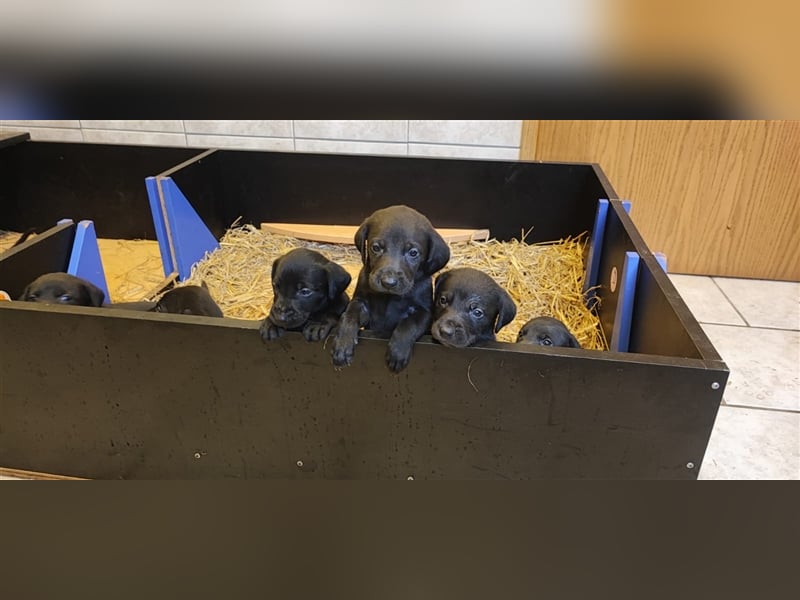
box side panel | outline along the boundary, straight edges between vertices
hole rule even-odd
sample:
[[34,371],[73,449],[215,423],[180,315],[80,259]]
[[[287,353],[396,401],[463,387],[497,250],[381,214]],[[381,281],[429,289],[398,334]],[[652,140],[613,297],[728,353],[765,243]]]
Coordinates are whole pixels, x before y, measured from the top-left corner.
[[257,324],[196,317],[178,317],[75,308],[57,310],[8,303],[0,308],[0,327],[16,344],[2,348],[0,415],[0,454],[5,467],[98,478],[353,478],[376,479],[658,478],[695,479],[722,394],[710,386],[727,373],[685,366],[621,360],[606,354],[574,350],[552,353],[497,343],[492,348],[453,350],[428,342],[417,343],[409,369],[396,377],[384,365],[386,341],[365,339],[359,344],[353,366],[338,372],[332,368],[328,350],[293,333],[267,346],[258,338]]
[[358,224],[374,210],[393,204],[407,204],[426,214],[437,227],[488,228],[497,239],[509,239],[532,227],[531,241],[547,241],[591,230],[597,198],[586,186],[587,179],[597,179],[591,165],[582,165],[416,158],[231,151],[220,150],[208,159],[173,174],[174,179],[216,235],[240,215],[245,222],[308,222],[320,224]]
[[66,272],[70,261],[75,233],[76,226],[72,223],[65,223],[52,228],[29,240],[0,254],[0,288],[9,293],[12,299],[17,300],[27,285],[43,274],[54,272]]
[[31,141],[0,150],[0,228],[21,231],[33,227],[43,227],[66,217],[76,221],[86,219],[93,220],[99,237],[119,239],[156,239],[144,181],[146,177],[154,175],[173,165],[199,153],[197,149],[38,142]]
[[[652,355],[720,360],[711,346],[703,343],[704,335],[660,266],[639,236],[628,216],[618,201],[612,201],[608,213],[599,269],[598,283],[601,287],[597,294],[601,300],[598,312],[603,330],[608,340],[612,338],[616,323],[617,307],[622,289],[622,271],[626,252],[637,252],[641,258],[635,292],[628,351]],[[695,329],[691,334],[686,328],[693,325]]]
[[614,208],[615,216],[642,259],[636,289],[636,301],[630,336],[630,351],[665,356],[699,356],[708,361],[722,363],[721,358],[660,264],[647,246],[629,215],[617,204]]

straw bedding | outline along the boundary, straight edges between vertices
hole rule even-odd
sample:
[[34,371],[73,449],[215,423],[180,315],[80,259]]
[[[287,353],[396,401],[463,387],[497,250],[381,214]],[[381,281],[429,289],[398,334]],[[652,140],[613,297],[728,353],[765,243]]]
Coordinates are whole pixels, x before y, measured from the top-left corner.
[[[552,316],[564,322],[585,349],[607,349],[596,313],[585,305],[583,294],[585,236],[538,244],[527,244],[523,233],[522,241],[500,242],[494,240],[451,243],[451,260],[444,270],[460,267],[472,267],[486,272],[508,291],[518,305],[517,318],[498,333],[498,341],[513,342],[524,323],[534,316]],[[183,283],[199,285],[203,280],[226,317],[260,320],[267,315],[272,301],[271,264],[275,258],[296,247],[306,247],[316,250],[344,267],[354,277],[348,292],[352,296],[361,263],[360,254],[353,245],[321,244],[261,231],[251,224],[229,229],[220,243],[220,248],[208,254],[194,266],[191,277]]]

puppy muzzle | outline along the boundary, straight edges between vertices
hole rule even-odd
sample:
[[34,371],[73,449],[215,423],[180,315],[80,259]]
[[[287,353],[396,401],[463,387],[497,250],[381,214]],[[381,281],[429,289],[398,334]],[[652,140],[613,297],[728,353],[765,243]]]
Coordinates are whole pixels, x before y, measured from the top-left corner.
[[286,329],[291,329],[303,325],[307,319],[307,315],[302,314],[291,308],[273,307],[269,314],[269,320],[277,326]]
[[399,295],[404,295],[408,293],[413,286],[413,282],[408,280],[403,273],[387,269],[380,270],[370,275],[369,282],[373,291],[380,293]]
[[453,320],[448,319],[438,321],[434,323],[431,329],[432,337],[444,345],[451,347],[467,347],[473,342],[473,338],[466,331],[463,325]]

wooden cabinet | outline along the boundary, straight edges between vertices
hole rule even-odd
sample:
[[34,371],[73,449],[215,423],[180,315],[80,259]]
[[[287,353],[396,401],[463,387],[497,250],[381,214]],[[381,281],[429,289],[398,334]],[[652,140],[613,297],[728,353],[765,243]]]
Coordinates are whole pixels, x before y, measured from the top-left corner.
[[599,162],[620,197],[631,200],[633,218],[651,250],[667,253],[670,272],[800,281],[800,121],[524,121],[520,157],[527,160]]

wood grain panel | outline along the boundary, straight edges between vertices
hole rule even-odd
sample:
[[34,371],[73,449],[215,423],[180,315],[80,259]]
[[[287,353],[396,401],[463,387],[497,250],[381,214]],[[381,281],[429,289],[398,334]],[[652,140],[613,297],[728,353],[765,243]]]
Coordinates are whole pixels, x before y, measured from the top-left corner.
[[598,162],[621,197],[632,200],[632,216],[651,249],[667,253],[670,272],[789,280],[800,281],[800,209],[800,121],[539,121],[534,138],[523,136],[521,154],[522,159]]

